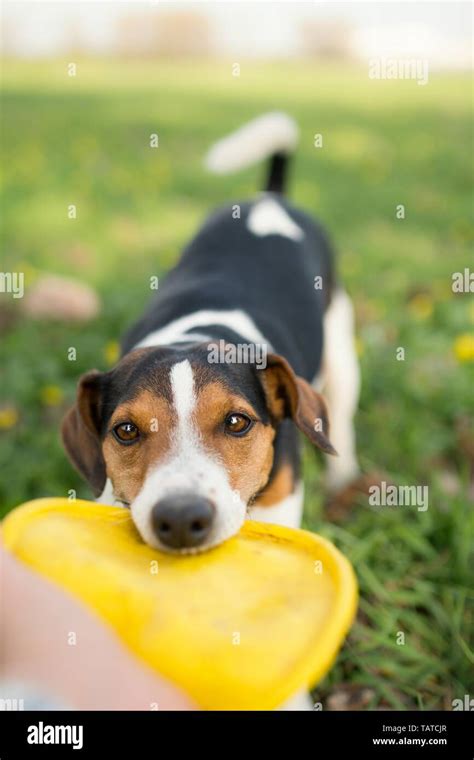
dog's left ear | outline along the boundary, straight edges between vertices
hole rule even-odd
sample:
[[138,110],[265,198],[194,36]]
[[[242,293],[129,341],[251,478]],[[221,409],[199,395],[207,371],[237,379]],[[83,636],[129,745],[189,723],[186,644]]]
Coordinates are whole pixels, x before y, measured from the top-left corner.
[[66,414],[63,420],[61,429],[63,443],[71,461],[80,474],[89,482],[96,496],[100,495],[105,487],[106,477],[106,469],[102,451],[100,436],[100,405],[102,373],[94,370],[82,376],[79,382],[76,403]]
[[329,439],[329,424],[326,403],[320,394],[315,391],[307,381],[296,375],[287,361],[282,357],[276,354],[268,354],[267,359],[267,366],[265,370],[257,369],[257,375],[261,377],[270,412],[278,422],[285,417],[291,417],[299,429],[308,437],[311,442],[327,454],[338,455]]

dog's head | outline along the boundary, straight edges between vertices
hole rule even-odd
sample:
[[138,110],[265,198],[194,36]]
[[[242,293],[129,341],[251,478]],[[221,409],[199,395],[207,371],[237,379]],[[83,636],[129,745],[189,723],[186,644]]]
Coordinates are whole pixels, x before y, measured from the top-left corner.
[[279,423],[289,416],[314,444],[327,453],[335,453],[328,439],[328,421],[325,403],[306,381],[296,375],[284,358],[273,354],[268,355],[265,370],[251,363],[209,364],[207,344],[185,349],[162,347],[137,349],[128,354],[108,373],[92,371],[81,377],[75,406],[66,414],[62,428],[64,445],[74,465],[89,482],[98,496],[109,478],[116,499],[131,508],[132,517],[144,540],[154,547],[170,551],[186,552],[209,548],[236,533],[244,521],[247,508],[267,484],[273,464],[273,443]]

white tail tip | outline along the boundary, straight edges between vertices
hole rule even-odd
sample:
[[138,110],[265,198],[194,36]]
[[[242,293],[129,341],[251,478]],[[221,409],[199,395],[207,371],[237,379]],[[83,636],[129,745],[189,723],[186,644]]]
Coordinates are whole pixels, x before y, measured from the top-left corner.
[[230,173],[247,167],[279,152],[289,153],[293,151],[298,143],[299,131],[296,122],[289,116],[281,112],[272,112],[256,118],[233,133],[214,144],[206,155],[205,162],[207,169],[214,173],[221,174]]

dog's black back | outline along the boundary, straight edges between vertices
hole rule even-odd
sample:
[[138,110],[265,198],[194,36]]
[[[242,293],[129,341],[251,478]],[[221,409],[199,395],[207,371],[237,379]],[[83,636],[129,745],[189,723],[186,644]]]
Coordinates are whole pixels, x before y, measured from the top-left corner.
[[[163,281],[145,314],[128,332],[122,344],[123,352],[128,352],[149,334],[188,314],[203,310],[241,310],[249,316],[274,350],[288,360],[296,373],[308,380],[314,379],[320,366],[323,336],[322,317],[334,285],[333,255],[327,239],[320,226],[307,214],[295,208],[278,193],[265,194],[273,198],[305,234],[300,241],[278,234],[256,235],[246,227],[250,210],[262,198],[219,208],[207,221],[186,249],[176,266]],[[189,331],[190,337],[196,332],[232,342],[245,342],[245,337],[228,327],[209,324]]]

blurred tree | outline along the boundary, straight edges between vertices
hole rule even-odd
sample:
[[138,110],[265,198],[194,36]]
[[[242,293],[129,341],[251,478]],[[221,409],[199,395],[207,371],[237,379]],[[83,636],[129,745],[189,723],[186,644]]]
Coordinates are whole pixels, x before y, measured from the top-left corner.
[[349,24],[339,21],[306,21],[301,27],[301,44],[303,54],[309,57],[313,57],[333,59],[347,59],[353,57],[352,40],[352,28]]
[[148,13],[134,14],[120,20],[118,27],[117,40],[118,51],[124,55],[143,57],[163,56],[168,57],[201,57],[210,55],[213,49],[211,28],[208,19],[198,13],[190,12],[162,12],[151,15]]

